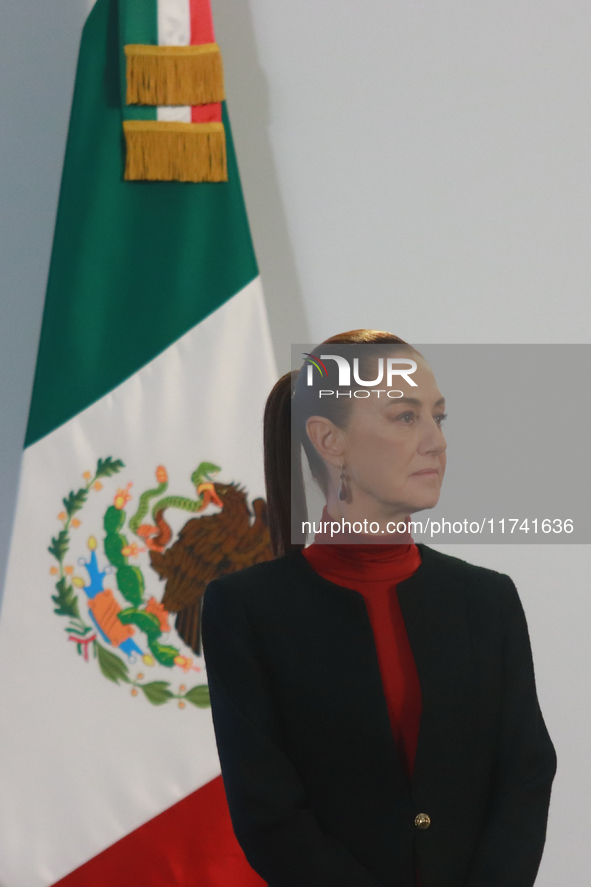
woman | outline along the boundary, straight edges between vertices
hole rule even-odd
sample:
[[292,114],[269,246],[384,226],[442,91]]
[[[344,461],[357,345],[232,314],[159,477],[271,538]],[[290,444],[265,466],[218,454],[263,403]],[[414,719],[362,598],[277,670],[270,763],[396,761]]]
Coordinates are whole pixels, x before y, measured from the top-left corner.
[[[273,887],[532,887],[542,855],[556,755],[538,704],[527,623],[516,588],[509,577],[438,552],[392,530],[413,513],[436,505],[445,466],[443,398],[426,360],[398,337],[380,331],[356,330],[329,339],[312,354],[338,353],[340,345],[359,345],[358,380],[377,379],[378,358],[405,358],[417,364],[412,377],[397,377],[394,397],[320,397],[304,372],[283,375],[272,390],[265,409],[264,454],[270,531],[275,558],[213,581],[204,594],[202,634],[218,752],[234,832],[252,868]],[[299,539],[306,512],[299,445],[304,448],[312,474],[326,497],[323,521],[369,521],[373,531],[331,537],[328,522],[307,549]],[[322,389],[335,390],[337,361],[326,360]],[[366,387],[354,380],[351,390]]]

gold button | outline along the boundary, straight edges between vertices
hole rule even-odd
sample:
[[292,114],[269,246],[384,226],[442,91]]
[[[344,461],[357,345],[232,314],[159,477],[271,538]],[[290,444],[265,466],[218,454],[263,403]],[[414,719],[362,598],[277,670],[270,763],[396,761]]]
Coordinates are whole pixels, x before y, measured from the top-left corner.
[[416,815],[414,822],[417,827],[421,829],[427,829],[430,825],[431,821],[429,816],[425,813],[420,813]]

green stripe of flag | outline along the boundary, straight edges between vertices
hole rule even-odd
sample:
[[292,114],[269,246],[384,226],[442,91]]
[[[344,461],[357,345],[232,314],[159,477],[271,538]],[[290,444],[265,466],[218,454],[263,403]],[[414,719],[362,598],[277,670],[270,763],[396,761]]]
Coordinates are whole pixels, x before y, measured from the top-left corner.
[[25,446],[33,444],[121,383],[250,282],[258,272],[241,189],[227,111],[223,104],[223,120],[226,131],[229,181],[221,183],[125,182],[120,85],[121,40],[118,36],[117,0],[98,0],[86,23],[82,37],[38,357]]
[[123,115],[125,119],[157,120],[156,106],[148,106],[126,105],[127,82],[126,77],[126,59],[123,47],[127,44],[158,45],[158,0],[118,0],[119,14],[119,77],[121,93],[121,100]]
[[158,44],[158,17],[157,0],[119,0],[118,4],[119,14],[119,24],[121,39],[121,44]]

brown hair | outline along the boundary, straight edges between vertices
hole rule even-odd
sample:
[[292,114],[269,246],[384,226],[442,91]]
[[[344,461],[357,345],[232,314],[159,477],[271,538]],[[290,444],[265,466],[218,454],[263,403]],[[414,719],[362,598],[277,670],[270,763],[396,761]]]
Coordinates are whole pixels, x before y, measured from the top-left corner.
[[[348,425],[352,403],[347,397],[319,399],[305,383],[303,368],[285,373],[276,383],[267,400],[264,413],[264,469],[271,544],[275,557],[279,557],[293,549],[302,549],[306,543],[303,534],[299,543],[292,542],[291,526],[301,526],[301,522],[308,519],[300,447],[304,447],[312,475],[326,494],[328,477],[325,464],[307,435],[306,422],[310,415],[319,415],[329,419],[339,428],[345,429]],[[356,349],[359,360],[360,373],[365,377],[369,364],[381,354],[392,353],[392,346],[404,346],[403,350],[417,353],[414,348],[396,335],[379,330],[359,329],[345,332],[329,338],[313,349],[309,354],[318,356],[325,345],[330,344],[332,352],[339,354],[338,345],[365,345],[373,347]],[[331,367],[322,384],[330,384],[331,378],[336,376],[337,369]],[[361,387],[352,382],[351,389]],[[345,355],[350,349],[343,349]]]

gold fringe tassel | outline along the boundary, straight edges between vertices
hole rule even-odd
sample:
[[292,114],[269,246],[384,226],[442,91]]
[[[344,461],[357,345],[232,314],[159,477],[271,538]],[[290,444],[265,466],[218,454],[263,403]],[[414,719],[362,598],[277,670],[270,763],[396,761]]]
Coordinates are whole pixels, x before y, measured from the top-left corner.
[[127,62],[127,104],[164,105],[195,105],[219,102],[225,98],[222,58],[219,46],[215,43],[192,46],[164,46],[129,44],[124,46]]
[[123,122],[127,150],[124,178],[128,180],[178,181],[185,182],[219,182],[228,180],[225,133],[223,123],[219,122],[203,123],[184,123],[157,121],[128,120]]

